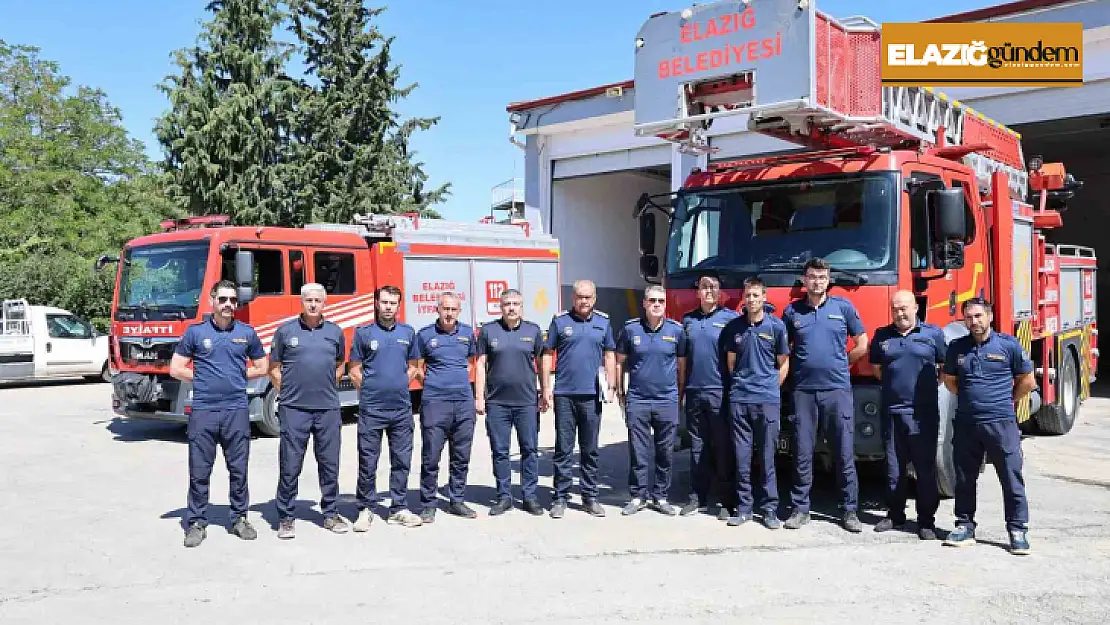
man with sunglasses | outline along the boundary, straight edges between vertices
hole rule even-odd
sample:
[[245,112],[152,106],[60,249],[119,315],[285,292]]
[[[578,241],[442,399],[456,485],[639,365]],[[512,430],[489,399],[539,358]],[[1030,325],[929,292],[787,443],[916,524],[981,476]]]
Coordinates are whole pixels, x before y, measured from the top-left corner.
[[324,318],[322,312],[327,296],[325,288],[319,283],[308,283],[301,288],[302,315],[278,327],[272,342],[269,374],[274,387],[279,390],[280,447],[279,454],[279,482],[275,498],[279,516],[278,539],[294,539],[294,503],[309,438],[313,438],[321,495],[320,507],[324,517],[324,528],[335,533],[346,533],[349,525],[336,511],[342,423],[338,384],[345,372],[345,336],[338,325]]
[[679,512],[683,517],[700,510],[707,510],[711,493],[715,491],[719,505],[718,520],[726,520],[735,506],[734,470],[735,456],[732,450],[729,422],[724,412],[725,383],[727,379],[722,372],[720,336],[727,324],[739,315],[736,311],[720,305],[720,282],[715,276],[707,274],[697,280],[699,307],[685,314],[682,321],[685,332],[686,358],[687,365],[685,394],[683,400],[687,426],[691,440],[691,493],[689,501]]
[[238,303],[236,284],[223,279],[210,290],[213,313],[204,320],[187,328],[171,359],[170,376],[192,385],[192,402],[188,425],[190,483],[184,547],[198,547],[206,537],[209,483],[218,444],[222,448],[229,475],[229,487],[231,533],[245,540],[254,540],[258,534],[247,519],[249,496],[247,476],[250,444],[250,420],[248,412],[247,380],[266,376],[268,369],[266,353],[253,327],[233,319]]
[[1015,402],[1022,399],[1035,388],[1032,360],[1015,337],[992,330],[993,314],[991,304],[982,298],[973,298],[963,302],[962,311],[969,334],[949,342],[944,364],[945,386],[958,399],[953,428],[953,455],[956,476],[955,497],[956,529],[948,535],[944,545],[963,546],[975,544],[976,483],[984,453],[994,466],[1003,490],[1005,519],[1009,536],[1011,554],[1024,555],[1031,552],[1027,537],[1029,513],[1024,484],[1020,429],[1017,423]]
[[[624,407],[630,445],[630,501],[622,511],[623,515],[635,514],[649,505],[663,514],[670,516],[676,514],[676,510],[668,501],[675,438],[679,421],[679,401],[685,386],[686,343],[682,324],[665,317],[666,293],[662,286],[654,285],[646,288],[643,302],[645,317],[630,319],[623,328],[617,341],[618,380],[622,379],[622,369],[628,372],[627,391],[618,385],[619,397]],[[654,464],[654,482],[649,488],[649,467]]]

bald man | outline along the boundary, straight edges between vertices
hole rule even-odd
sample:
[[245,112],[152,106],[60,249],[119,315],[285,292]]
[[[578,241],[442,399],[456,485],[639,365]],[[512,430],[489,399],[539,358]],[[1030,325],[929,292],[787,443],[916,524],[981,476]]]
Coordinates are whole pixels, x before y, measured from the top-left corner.
[[874,527],[877,532],[903,529],[906,523],[905,507],[908,493],[907,467],[912,461],[916,472],[916,508],[919,539],[936,540],[934,520],[939,503],[935,466],[939,425],[938,392],[941,366],[945,360],[946,346],[944,334],[939,327],[917,320],[918,304],[912,291],[898,291],[891,298],[891,324],[878,330],[870,347],[869,360],[876,368],[876,375],[882,382],[883,410],[882,435],[886,450],[888,516]]

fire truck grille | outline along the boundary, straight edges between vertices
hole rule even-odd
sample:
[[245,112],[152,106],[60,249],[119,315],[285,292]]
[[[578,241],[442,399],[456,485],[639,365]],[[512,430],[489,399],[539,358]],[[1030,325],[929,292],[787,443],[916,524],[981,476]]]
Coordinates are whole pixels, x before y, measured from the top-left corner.
[[145,341],[141,339],[121,339],[119,342],[121,359],[124,364],[134,366],[145,366],[168,367],[177,343],[177,339]]

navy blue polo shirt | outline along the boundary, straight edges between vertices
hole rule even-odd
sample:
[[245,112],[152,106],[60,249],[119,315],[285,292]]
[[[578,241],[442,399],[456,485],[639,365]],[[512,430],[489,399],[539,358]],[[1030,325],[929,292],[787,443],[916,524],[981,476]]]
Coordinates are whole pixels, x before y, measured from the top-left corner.
[[519,321],[516,328],[512,328],[502,319],[482,325],[477,341],[477,355],[486,355],[486,401],[490,403],[515,406],[529,406],[537,403],[537,359],[542,358],[543,346],[542,329],[535,323],[523,320]]
[[554,395],[597,395],[600,391],[598,384],[599,369],[603,366],[603,351],[615,351],[616,347],[608,315],[595,309],[588,319],[579,319],[573,311],[565,311],[553,318],[549,326],[545,348],[556,352]]
[[411,409],[408,372],[408,362],[420,360],[415,331],[410,325],[398,322],[388,328],[375,321],[356,330],[351,347],[349,361],[362,363],[362,385],[360,391],[360,404],[362,409],[374,412],[390,412]]
[[945,338],[941,328],[927,323],[919,323],[904,336],[893,323],[878,329],[869,349],[869,360],[872,364],[881,366],[883,403],[889,412],[904,414],[916,412],[922,416],[938,413],[938,390],[937,367],[944,362],[946,354]]
[[683,326],[677,322],[668,318],[662,319],[658,328],[649,327],[647,319],[634,318],[626,322],[617,341],[617,353],[626,356],[625,367],[630,374],[626,401],[678,401],[677,375],[678,359],[686,357],[686,344]]
[[335,323],[325,320],[315,327],[309,327],[301,316],[280,326],[274,335],[270,352],[270,361],[281,363],[281,385],[279,399],[281,405],[306,410],[338,409],[340,405],[335,373],[337,366],[345,360],[346,344],[342,329]]
[[793,302],[785,309],[782,320],[786,325],[793,352],[792,368],[796,390],[830,390],[851,388],[847,352],[847,338],[865,333],[865,329],[853,304],[845,298],[830,295],[816,308],[809,305],[805,298]]
[[958,421],[982,423],[1016,418],[1013,402],[1013,384],[1016,376],[1033,372],[1033,365],[1029,356],[1013,336],[991,331],[986,341],[979,345],[971,334],[953,340],[948,346],[944,367],[945,374],[958,376],[958,387],[956,417]]
[[753,324],[747,314],[741,315],[729,323],[723,333],[722,343],[726,352],[736,355],[731,380],[729,395],[730,402],[741,404],[781,404],[778,364],[778,356],[790,354],[787,329],[783,321],[765,311],[761,319]]
[[226,330],[219,328],[209,315],[206,320],[189,326],[175,349],[176,353],[192,359],[194,371],[192,405],[193,410],[246,409],[248,405],[246,391],[247,380],[246,376],[247,360],[258,360],[266,356],[261,342],[251,326],[234,320]]
[[472,328],[468,324],[457,322],[451,332],[442,329],[436,321],[419,330],[417,342],[421,358],[425,361],[425,377],[422,396],[424,400],[473,400],[474,396],[469,377],[468,359],[476,354],[475,336]]
[[700,307],[685,314],[682,321],[686,337],[687,373],[686,390],[705,390],[722,389],[725,372],[720,357],[721,351],[720,336],[727,324],[739,315],[736,311],[723,307],[719,307],[707,314]]

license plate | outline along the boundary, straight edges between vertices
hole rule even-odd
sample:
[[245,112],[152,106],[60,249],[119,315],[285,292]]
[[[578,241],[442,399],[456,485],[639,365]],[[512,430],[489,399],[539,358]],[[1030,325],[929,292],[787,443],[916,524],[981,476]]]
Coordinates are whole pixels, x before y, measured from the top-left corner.
[[157,356],[155,351],[151,350],[139,350],[137,356],[137,360],[148,361],[152,361],[157,360]]

